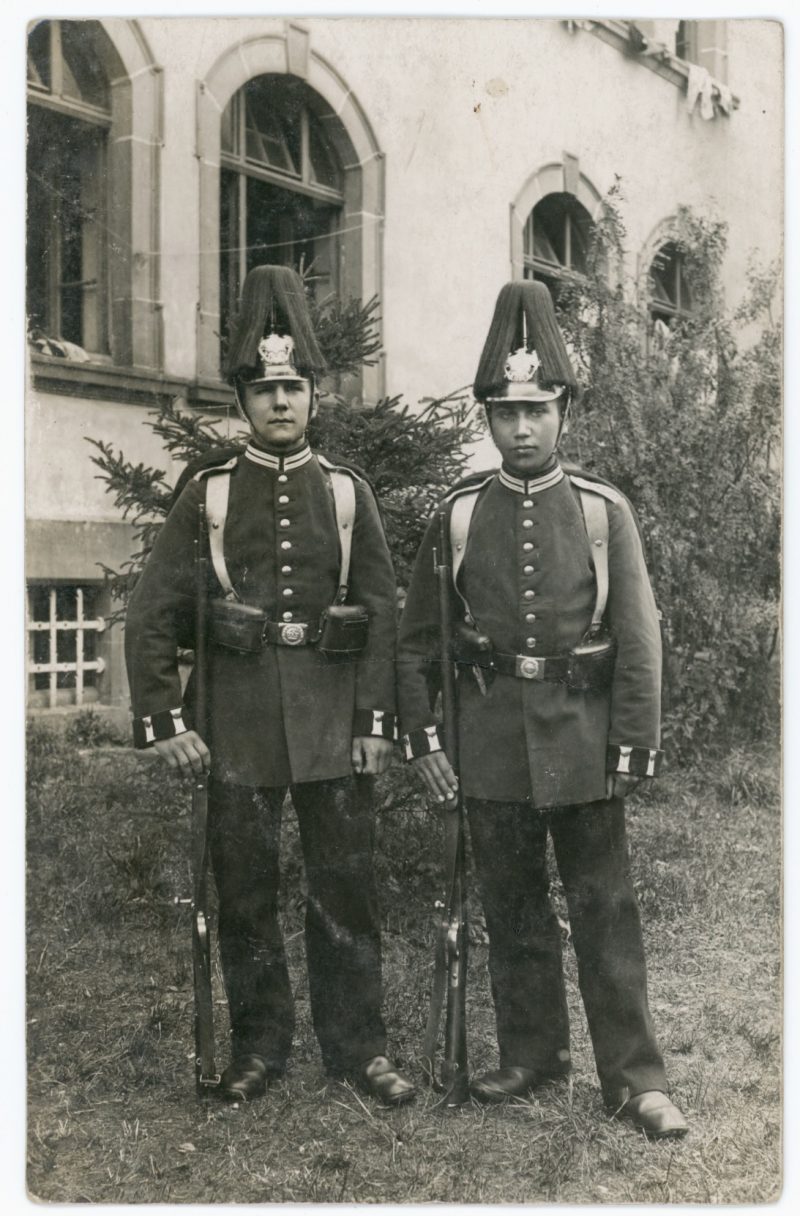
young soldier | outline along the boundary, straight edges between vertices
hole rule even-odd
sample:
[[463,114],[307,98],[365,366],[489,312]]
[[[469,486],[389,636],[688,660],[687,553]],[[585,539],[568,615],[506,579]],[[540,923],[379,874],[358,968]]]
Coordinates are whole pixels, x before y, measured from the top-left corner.
[[[545,848],[549,830],[567,900],[583,998],[603,1094],[609,1108],[654,1136],[682,1135],[687,1123],[666,1095],[667,1082],[649,1013],[639,912],[629,870],[623,800],[639,781],[658,772],[661,655],[658,619],[633,511],[624,496],[603,482],[564,473],[556,453],[575,380],[547,289],[541,282],[516,282],[502,288],[475,380],[474,395],[485,404],[492,438],[503,460],[500,472],[469,478],[447,497],[458,620],[460,776],[490,941],[489,960],[501,1066],[473,1080],[471,1093],[483,1103],[524,1096],[536,1085],[565,1075],[571,1067],[559,924],[549,901]],[[454,793],[456,778],[440,745],[429,693],[437,657],[436,595],[432,551],[438,540],[435,520],[422,542],[403,615],[399,643],[399,700],[405,747],[431,795],[442,803]]]
[[[387,1059],[381,1004],[380,919],[373,872],[371,782],[390,762],[394,732],[395,585],[392,565],[375,500],[364,477],[311,452],[305,430],[316,405],[316,378],[324,368],[298,275],[286,267],[261,266],[248,274],[230,347],[228,373],[251,438],[244,451],[222,453],[190,477],[164,523],[129,605],[125,634],[136,746],[154,746],[167,763],[188,776],[209,770],[209,845],[219,899],[219,941],[232,1029],[232,1060],[222,1076],[221,1091],[227,1100],[252,1100],[283,1074],[293,1038],[294,1007],[277,912],[279,844],[282,805],[288,787],[298,818],[308,889],[305,930],[312,1016],[327,1072],[349,1078],[387,1105],[413,1099],[414,1087]],[[192,726],[192,683],[182,699],[176,652],[194,605],[193,546],[201,503],[208,514],[211,562],[208,730],[204,738]]]

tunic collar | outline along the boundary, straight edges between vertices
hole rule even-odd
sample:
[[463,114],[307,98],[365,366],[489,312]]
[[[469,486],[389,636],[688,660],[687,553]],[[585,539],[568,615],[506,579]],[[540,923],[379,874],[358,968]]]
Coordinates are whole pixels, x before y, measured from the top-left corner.
[[268,468],[278,472],[286,472],[294,470],[308,463],[312,458],[313,454],[311,449],[307,444],[297,451],[285,456],[279,456],[261,449],[250,442],[247,446],[244,454],[246,458],[258,466]]
[[564,477],[564,472],[560,465],[556,464],[554,468],[533,478],[524,479],[515,476],[504,468],[499,471],[498,478],[501,484],[519,494],[535,494],[551,488],[560,482]]

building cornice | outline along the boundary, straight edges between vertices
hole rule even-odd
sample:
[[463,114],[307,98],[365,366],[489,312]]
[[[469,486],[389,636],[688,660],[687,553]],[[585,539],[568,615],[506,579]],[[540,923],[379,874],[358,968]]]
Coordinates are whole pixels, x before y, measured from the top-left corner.
[[[623,19],[605,18],[575,18],[564,21],[570,33],[581,30],[591,33],[620,52],[627,58],[635,61],[673,84],[684,92],[687,92],[691,63],[678,57],[663,44],[648,44],[644,50],[639,50],[631,35],[632,22]],[[731,93],[732,109],[738,109],[741,101],[737,95]],[[713,85],[719,96],[719,84],[713,80]]]

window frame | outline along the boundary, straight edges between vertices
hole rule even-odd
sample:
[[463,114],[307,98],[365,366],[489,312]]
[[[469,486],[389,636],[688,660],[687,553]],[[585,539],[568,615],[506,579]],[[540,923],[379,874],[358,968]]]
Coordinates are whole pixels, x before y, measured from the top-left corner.
[[[305,82],[276,73],[262,73],[248,79],[231,96],[220,119],[220,330],[224,340],[227,328],[235,311],[242,285],[248,271],[249,181],[262,182],[277,189],[322,203],[333,212],[328,231],[310,239],[331,242],[329,292],[336,297],[340,291],[340,233],[345,205],[345,173],[338,151],[315,111],[311,91]],[[247,155],[248,118],[247,91],[262,79],[277,90],[284,86],[300,93],[299,110],[299,173],[283,171]],[[341,185],[338,190],[313,180],[311,148],[312,124],[316,124],[316,135],[323,143],[325,153],[339,174]],[[235,243],[229,244],[225,217],[231,231],[236,230]],[[231,148],[226,148],[223,134],[229,123]],[[291,240],[293,246],[304,243],[302,236]]]
[[[107,623],[101,615],[87,617],[84,612],[84,597],[87,590],[95,592],[99,599],[104,585],[83,580],[75,583],[64,580],[31,580],[27,583],[25,600],[26,618],[26,678],[28,707],[33,710],[92,704],[102,701],[100,678],[107,668],[106,660],[99,652],[94,659],[85,659],[83,647],[86,635],[91,634],[98,638],[106,631]],[[59,617],[57,607],[58,592],[74,587],[76,601],[74,618]],[[58,638],[62,633],[75,633],[75,661],[58,659]],[[48,615],[46,620],[36,620],[33,615],[32,597],[34,592],[43,589],[48,591]],[[46,635],[48,642],[48,654],[45,661],[36,661],[35,640],[37,635]],[[58,675],[75,675],[75,687],[58,687]],[[48,687],[40,690],[35,687],[36,675],[48,675]],[[88,686],[84,680],[87,672],[95,673],[96,683]],[[87,695],[87,688],[95,695]]]
[[[686,276],[684,255],[675,239],[668,237],[659,244],[649,260],[647,271],[647,307],[649,327],[652,328],[656,320],[662,320],[669,328],[674,320],[678,322],[690,319],[694,311],[691,298],[691,287]],[[662,301],[655,296],[652,289],[653,279],[653,270],[659,258],[664,257],[666,252],[670,262],[674,263],[674,300]],[[682,300],[685,293],[686,301]]]
[[[590,239],[594,222],[588,210],[575,195],[566,190],[550,192],[538,200],[530,210],[523,226],[522,277],[536,279],[547,283],[551,290],[559,285],[578,282],[585,277],[585,271],[574,267],[571,256],[574,243],[573,229],[582,221],[586,229],[586,239]],[[563,202],[563,243],[566,261],[562,262],[552,262],[535,254],[536,211],[546,200],[555,198]],[[579,209],[581,213],[580,217],[575,214]]]
[[[64,92],[65,58],[62,36],[64,21],[48,18],[48,61],[50,80],[47,85],[28,79],[26,91],[29,121],[32,108],[55,115],[66,131],[68,124],[78,124],[77,149],[63,147],[50,164],[61,163],[66,157],[89,156],[94,162],[89,172],[82,175],[80,200],[74,205],[59,195],[47,220],[47,234],[42,245],[44,273],[41,328],[48,339],[64,340],[65,292],[80,287],[80,341],[75,342],[95,361],[109,361],[111,353],[111,288],[107,238],[109,211],[108,141],[112,126],[111,85],[99,55],[98,60],[106,78],[108,107],[99,106]],[[72,283],[64,281],[63,251],[67,232],[74,225],[81,248],[81,278]],[[36,169],[38,149],[29,139],[26,167],[29,198],[32,191],[31,173]],[[30,238],[31,213],[29,204],[25,230]],[[26,309],[30,318],[30,286],[26,294]],[[94,204],[86,204],[88,182],[89,198],[94,191]],[[88,279],[85,270],[88,260],[90,268]]]

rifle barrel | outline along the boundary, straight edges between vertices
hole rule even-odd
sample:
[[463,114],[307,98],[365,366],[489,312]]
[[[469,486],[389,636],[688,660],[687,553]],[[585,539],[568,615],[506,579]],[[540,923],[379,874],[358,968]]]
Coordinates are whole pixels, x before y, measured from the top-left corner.
[[[468,956],[468,932],[465,896],[466,888],[463,802],[459,783],[457,795],[445,809],[446,853],[452,864],[448,878],[447,906],[448,926],[446,944],[447,966],[447,991],[442,1082],[445,1093],[443,1104],[450,1107],[463,1105],[469,1097],[466,1015],[466,983]],[[457,693],[453,653],[452,598],[449,517],[443,510],[439,516],[439,541],[437,570],[440,618],[442,708],[445,753],[455,774],[459,776],[458,719]]]

